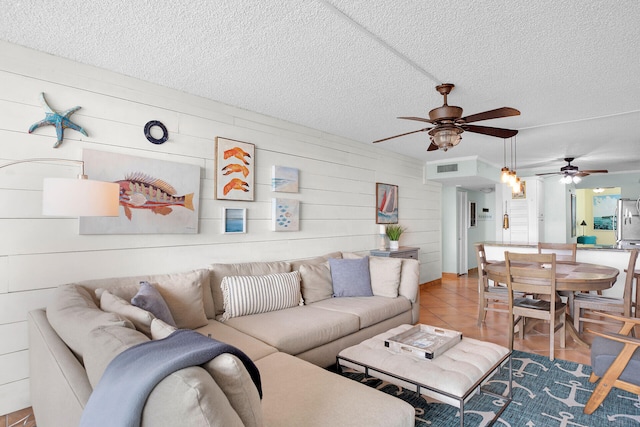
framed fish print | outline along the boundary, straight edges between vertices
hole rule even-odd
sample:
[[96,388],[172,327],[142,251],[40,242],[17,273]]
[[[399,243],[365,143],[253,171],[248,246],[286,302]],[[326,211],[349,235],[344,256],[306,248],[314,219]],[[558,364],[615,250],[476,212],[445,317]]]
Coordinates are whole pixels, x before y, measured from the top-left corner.
[[215,198],[219,200],[229,200],[250,201],[254,201],[255,149],[255,145],[253,144],[220,137],[216,137],[216,167]]
[[222,234],[246,233],[246,208],[231,208],[223,207],[222,218]]
[[83,158],[87,175],[92,179],[118,183],[120,187],[120,215],[116,217],[79,217],[80,234],[175,234],[180,233],[193,234],[198,232],[198,221],[200,177],[200,166],[91,150],[83,150]]
[[376,224],[398,224],[398,186],[396,185],[380,183],[376,183]]
[[272,231],[299,231],[300,215],[299,217],[300,208],[299,201],[294,199],[272,198]]

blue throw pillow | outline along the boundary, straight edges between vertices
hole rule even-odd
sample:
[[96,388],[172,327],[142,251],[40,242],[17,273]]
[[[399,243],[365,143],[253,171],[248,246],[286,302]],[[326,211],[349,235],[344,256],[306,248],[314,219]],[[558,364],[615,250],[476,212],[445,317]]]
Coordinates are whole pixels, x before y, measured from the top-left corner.
[[131,303],[133,305],[150,312],[157,318],[174,327],[177,326],[166,302],[157,289],[149,283],[145,281],[140,281],[140,288],[136,295],[132,298]]
[[369,266],[369,258],[366,256],[359,259],[338,259],[330,258],[329,262],[333,287],[333,297],[373,296],[370,277]]

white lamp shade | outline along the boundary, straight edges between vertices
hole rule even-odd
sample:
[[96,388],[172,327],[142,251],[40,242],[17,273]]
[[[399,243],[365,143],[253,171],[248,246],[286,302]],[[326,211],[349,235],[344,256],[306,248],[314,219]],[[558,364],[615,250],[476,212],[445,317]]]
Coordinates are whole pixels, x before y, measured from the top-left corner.
[[119,184],[85,179],[51,178],[44,178],[43,183],[43,214],[54,216],[119,216]]

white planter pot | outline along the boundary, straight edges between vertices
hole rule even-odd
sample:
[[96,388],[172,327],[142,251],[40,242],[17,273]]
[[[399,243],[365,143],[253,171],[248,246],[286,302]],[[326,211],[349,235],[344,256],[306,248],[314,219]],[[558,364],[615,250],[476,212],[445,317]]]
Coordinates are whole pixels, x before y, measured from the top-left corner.
[[397,250],[399,247],[399,241],[390,241],[389,244],[390,249],[393,250]]

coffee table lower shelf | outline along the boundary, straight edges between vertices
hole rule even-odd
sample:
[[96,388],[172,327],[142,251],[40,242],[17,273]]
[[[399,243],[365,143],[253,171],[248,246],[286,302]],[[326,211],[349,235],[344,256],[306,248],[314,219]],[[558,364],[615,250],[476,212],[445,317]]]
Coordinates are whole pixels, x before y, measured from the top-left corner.
[[[372,376],[430,397],[459,408],[460,412],[460,426],[464,426],[464,404],[477,391],[505,400],[505,404],[498,411],[489,425],[494,424],[511,401],[512,379],[511,353],[507,348],[464,337],[461,342],[433,360],[421,360],[413,356],[393,352],[384,346],[384,340],[408,329],[413,325],[402,325],[340,352],[337,358],[337,369],[340,373],[343,366],[362,372],[367,376]],[[509,377],[506,396],[494,393],[483,388],[482,384],[487,380],[506,363],[508,363]],[[454,378],[453,371],[446,371],[457,363],[450,358],[465,358],[464,363],[460,363],[460,369],[467,372],[465,385],[455,384],[451,381],[441,381],[439,386],[429,381],[433,378],[437,383],[437,377]]]

